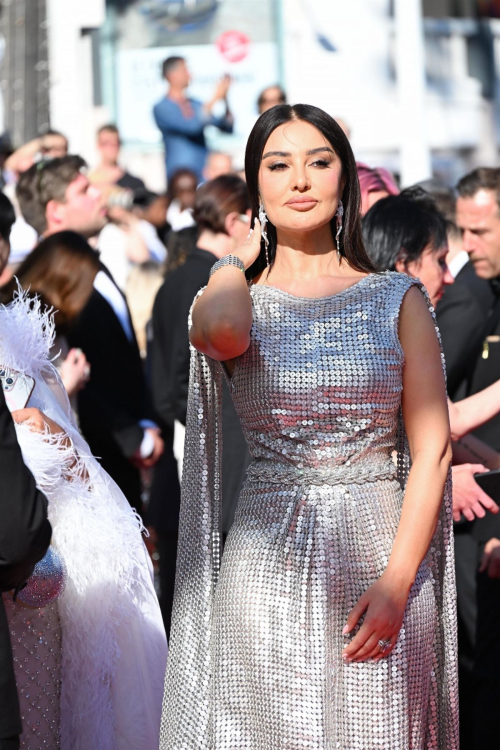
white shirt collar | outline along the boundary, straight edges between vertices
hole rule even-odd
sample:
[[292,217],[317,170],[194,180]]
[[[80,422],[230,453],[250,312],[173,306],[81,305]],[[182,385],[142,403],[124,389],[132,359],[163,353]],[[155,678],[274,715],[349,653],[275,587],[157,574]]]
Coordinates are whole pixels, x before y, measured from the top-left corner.
[[127,304],[124,298],[118,288],[109,276],[103,271],[99,271],[96,276],[94,282],[94,288],[104,297],[115,313],[121,325],[128,340],[132,342],[134,338],[131,326]]
[[455,280],[459,273],[469,260],[468,253],[464,250],[462,250],[449,262],[448,267],[450,272]]

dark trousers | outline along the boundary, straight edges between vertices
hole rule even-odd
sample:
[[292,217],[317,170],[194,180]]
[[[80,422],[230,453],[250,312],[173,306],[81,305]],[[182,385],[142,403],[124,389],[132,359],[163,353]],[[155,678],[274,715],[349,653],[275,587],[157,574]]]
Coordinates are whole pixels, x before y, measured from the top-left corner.
[[5,739],[0,739],[0,750],[19,750],[20,744],[19,737],[13,737]]
[[485,545],[472,536],[470,525],[458,524],[455,528],[455,554],[458,614],[459,674],[460,750],[489,750],[498,746],[498,712],[500,705],[500,580],[489,578],[486,573],[477,573]]
[[498,747],[499,718],[498,714],[500,707],[500,579],[490,579],[486,573],[479,573],[477,577],[477,620],[475,662],[473,671],[474,697],[474,750],[487,750]]
[[473,736],[474,712],[472,708],[475,694],[473,674],[475,651],[477,609],[476,598],[476,572],[479,564],[478,555],[478,542],[472,537],[469,527],[463,524],[456,524],[455,529],[455,562],[457,593],[459,686],[460,736],[460,750],[473,750],[474,744]]

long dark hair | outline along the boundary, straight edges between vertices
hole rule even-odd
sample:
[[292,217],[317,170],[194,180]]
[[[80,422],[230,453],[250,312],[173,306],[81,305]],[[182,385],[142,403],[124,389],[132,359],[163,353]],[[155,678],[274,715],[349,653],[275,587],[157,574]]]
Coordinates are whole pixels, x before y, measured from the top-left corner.
[[[295,120],[301,120],[309,123],[318,129],[328,141],[341,161],[342,173],[345,183],[342,198],[344,207],[343,228],[340,237],[339,248],[342,255],[353,269],[364,272],[375,272],[375,267],[364,247],[361,231],[360,216],[360,191],[355,159],[348,140],[341,128],[332,117],[322,110],[311,105],[301,104],[294,105],[282,104],[273,107],[261,115],[255,124],[248,139],[245,156],[245,173],[252,206],[252,226],[259,209],[259,190],[258,177],[265,145],[272,132],[282,124]],[[270,262],[271,266],[275,259],[277,240],[276,227],[268,221],[267,228]],[[247,274],[251,277],[257,275],[266,265],[264,242],[262,240],[259,258]],[[336,222],[334,216],[331,221],[332,237],[336,234]]]

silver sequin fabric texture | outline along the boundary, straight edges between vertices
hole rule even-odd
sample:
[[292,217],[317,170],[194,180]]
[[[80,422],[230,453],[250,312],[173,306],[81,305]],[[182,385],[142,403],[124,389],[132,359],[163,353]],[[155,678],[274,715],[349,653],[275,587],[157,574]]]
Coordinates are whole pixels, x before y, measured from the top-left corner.
[[21,749],[26,750],[60,750],[60,705],[62,654],[62,636],[57,601],[42,608],[29,608],[18,602],[14,603],[5,595],[4,600],[10,631],[16,681],[19,698],[23,731],[21,738]]
[[[448,480],[438,527],[410,593],[403,624],[394,651],[382,661],[343,664],[341,653],[348,640],[341,634],[351,607],[386,568],[398,525],[410,459],[400,410],[404,356],[398,337],[399,310],[406,291],[417,281],[399,273],[372,274],[337,295],[319,299],[301,298],[268,286],[252,286],[253,322],[250,347],[238,360],[229,385],[253,459],[221,561],[220,556],[220,390],[225,368],[192,349],[176,587],[170,656],[167,668],[160,750],[456,750],[458,746],[458,701],[456,653],[456,621],[450,484]],[[391,457],[397,450],[397,467]]]
[[55,601],[63,592],[65,588],[67,580],[67,571],[62,557],[53,546],[50,546],[42,560],[37,563],[32,574],[23,589],[20,590],[17,597],[20,602],[31,607],[43,607]]

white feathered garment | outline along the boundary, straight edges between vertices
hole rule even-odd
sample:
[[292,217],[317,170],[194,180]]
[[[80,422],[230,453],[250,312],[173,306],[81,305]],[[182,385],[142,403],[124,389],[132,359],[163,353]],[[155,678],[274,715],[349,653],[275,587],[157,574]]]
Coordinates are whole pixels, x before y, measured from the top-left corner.
[[66,472],[74,456],[59,441],[30,430],[26,423],[16,426],[23,457],[49,501],[49,516],[53,529],[53,543],[65,560],[68,572],[67,588],[58,601],[62,632],[61,750],[158,750],[164,674],[167,655],[167,642],[153,582],[151,563],[141,535],[141,523],[120,490],[92,456],[75,423],[68,398],[56,369],[48,359],[54,336],[54,322],[50,311],[43,310],[39,302],[19,293],[12,304],[0,307],[0,363],[35,378],[35,388],[27,406],[36,407],[60,425],[71,438],[79,457],[70,482]]

